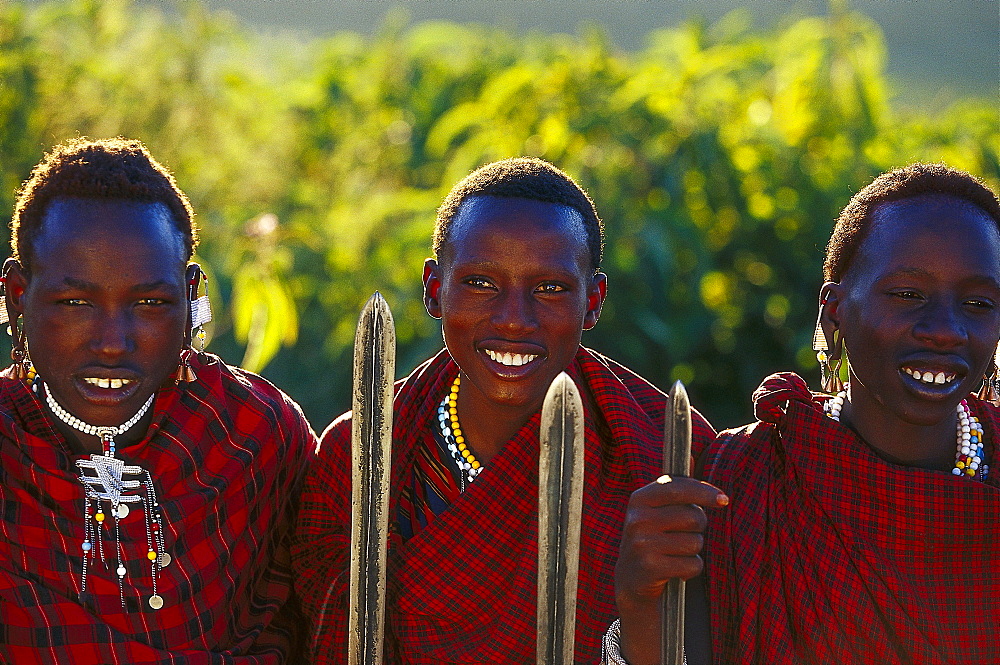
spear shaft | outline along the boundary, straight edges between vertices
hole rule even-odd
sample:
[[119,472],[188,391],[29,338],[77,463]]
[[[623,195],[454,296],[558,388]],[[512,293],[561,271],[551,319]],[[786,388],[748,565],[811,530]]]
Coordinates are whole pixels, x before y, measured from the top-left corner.
[[[664,435],[663,454],[663,473],[672,476],[688,476],[690,472],[691,442],[691,411],[687,393],[682,383],[677,380],[670,390],[667,400]],[[669,579],[662,597],[661,665],[684,665],[685,604],[685,581],[679,578]]]
[[395,371],[395,332],[391,312],[383,297],[377,291],[363,307],[355,337],[352,427],[352,507],[348,650],[348,665],[379,665],[383,660],[387,574],[389,477],[391,458],[393,383]]

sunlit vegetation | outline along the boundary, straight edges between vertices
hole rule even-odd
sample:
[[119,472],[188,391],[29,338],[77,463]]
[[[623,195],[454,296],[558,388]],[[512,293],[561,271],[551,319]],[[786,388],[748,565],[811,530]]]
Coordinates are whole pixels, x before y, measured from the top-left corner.
[[863,16],[842,11],[759,32],[738,12],[712,26],[692,23],[655,32],[642,52],[619,52],[597,31],[575,36],[513,35],[496,29],[390,19],[375,37],[339,33],[322,39],[262,34],[192,2],[178,3],[179,15],[129,3],[96,1],[0,5],[0,207],[9,217],[15,189],[49,146],[67,137],[123,135],[142,139],[173,170],[196,208],[204,240],[198,256],[209,271],[217,315],[210,348],[269,377],[302,403],[318,428],[349,404],[352,335],[360,306],[378,288],[394,311],[400,345],[398,367],[405,372],[441,345],[438,324],[423,313],[419,283],[436,207],[452,184],[482,162],[526,153],[549,159],[579,179],[592,195],[607,226],[608,306],[586,343],[626,363],[664,388],[675,378],[689,383],[695,404],[721,426],[749,419],[749,394],[766,373],[784,368],[817,375],[809,344],[816,308],[822,250],[837,212],[856,190],[884,169],[918,160],[943,160],[1000,185],[1000,129],[996,109],[985,100],[957,100],[948,112],[931,118],[894,110],[884,74],[885,49],[879,28]]

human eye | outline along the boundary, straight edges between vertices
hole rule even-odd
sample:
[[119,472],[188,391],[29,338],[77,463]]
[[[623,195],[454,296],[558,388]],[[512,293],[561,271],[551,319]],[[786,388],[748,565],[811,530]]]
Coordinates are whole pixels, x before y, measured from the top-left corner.
[[163,298],[151,297],[142,298],[137,301],[137,304],[147,306],[160,306],[170,304],[169,300]]
[[474,288],[481,289],[496,289],[495,285],[487,278],[480,276],[472,276],[463,280],[463,283]]
[[906,288],[898,288],[896,289],[892,289],[887,292],[890,297],[896,298],[902,300],[922,300],[923,296],[920,292],[914,289]]
[[555,282],[544,282],[537,287],[535,291],[542,293],[557,293],[564,292],[568,290],[565,285]]
[[965,304],[977,310],[988,311],[992,310],[996,308],[996,304],[992,299],[986,298],[970,298],[965,300]]
[[72,307],[86,306],[88,304],[87,300],[80,298],[62,298],[57,301],[59,304]]

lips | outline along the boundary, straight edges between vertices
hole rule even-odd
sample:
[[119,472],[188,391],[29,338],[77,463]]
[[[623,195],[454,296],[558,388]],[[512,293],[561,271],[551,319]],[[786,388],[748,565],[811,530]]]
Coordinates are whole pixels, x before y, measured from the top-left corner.
[[492,340],[478,344],[478,351],[486,367],[497,377],[507,381],[522,379],[534,373],[536,369],[542,366],[546,356],[543,348],[536,344],[503,340]]
[[73,381],[79,393],[86,401],[99,406],[111,406],[119,404],[131,398],[140,387],[140,376],[133,371],[121,369],[94,368],[77,373]]

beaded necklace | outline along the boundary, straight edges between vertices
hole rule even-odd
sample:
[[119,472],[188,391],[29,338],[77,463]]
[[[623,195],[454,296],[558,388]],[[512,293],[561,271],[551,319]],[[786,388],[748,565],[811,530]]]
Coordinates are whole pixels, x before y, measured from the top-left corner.
[[457,414],[457,400],[460,384],[460,374],[452,384],[449,392],[442,401],[438,408],[438,417],[440,430],[453,459],[459,470],[460,492],[464,492],[467,483],[471,484],[482,470],[482,466],[467,445],[460,426]]
[[[92,454],[88,458],[75,461],[81,473],[79,479],[84,487],[85,536],[81,546],[83,553],[80,598],[82,602],[86,595],[88,563],[98,558],[108,568],[104,542],[105,514],[101,501],[111,504],[111,514],[114,519],[116,569],[122,609],[125,610],[124,579],[128,572],[124,564],[119,522],[130,514],[129,503],[141,503],[143,508],[147,545],[147,558],[151,565],[152,586],[153,592],[147,602],[153,610],[162,609],[164,602],[157,590],[157,581],[160,570],[170,564],[172,558],[166,551],[163,533],[163,520],[150,473],[139,466],[128,465],[115,456],[116,448],[114,438],[131,429],[147,413],[154,400],[154,392],[135,415],[123,424],[115,427],[91,425],[70,414],[55,399],[45,384],[40,384],[51,412],[67,425],[86,434],[100,436],[104,452],[100,455]],[[142,480],[125,480],[125,474],[141,476]],[[130,494],[125,492],[137,489],[138,493]],[[96,512],[91,522],[91,509]]]
[[[984,428],[977,417],[972,416],[967,401],[963,399],[956,408],[957,418],[956,432],[957,446],[955,464],[952,470],[953,475],[977,479],[985,482],[989,472],[989,466],[984,462],[985,456],[983,441]],[[834,420],[839,422],[841,413],[848,392],[844,390],[839,392],[824,404],[824,412]]]

